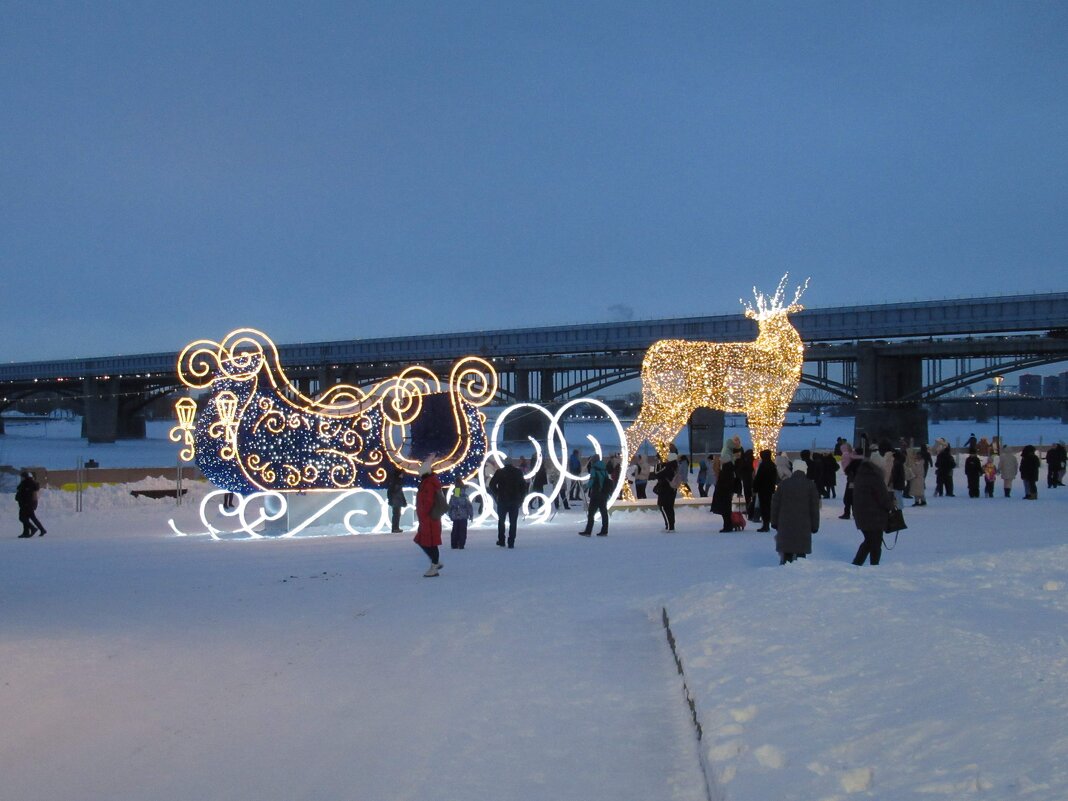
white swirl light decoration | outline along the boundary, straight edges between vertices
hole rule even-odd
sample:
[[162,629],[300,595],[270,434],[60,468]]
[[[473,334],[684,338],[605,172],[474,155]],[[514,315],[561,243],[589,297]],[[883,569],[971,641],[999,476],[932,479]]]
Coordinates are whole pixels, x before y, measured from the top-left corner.
[[[623,426],[610,407],[598,400],[579,398],[567,402],[558,410],[549,433],[550,441],[557,435],[562,448],[561,453],[566,457],[567,445],[559,422],[570,408],[579,404],[592,405],[603,411],[614,427],[619,438],[621,463],[620,478],[606,504],[609,509],[618,499],[625,484],[625,470],[630,461],[630,454]],[[592,435],[587,433],[587,437],[599,459],[603,459],[603,452],[600,442]],[[558,465],[561,483],[565,475],[571,477],[564,465]],[[550,454],[556,455],[555,448],[550,448]],[[588,480],[588,473],[578,480]]]
[[[610,407],[595,399],[577,398],[562,405],[555,415],[540,405],[528,402],[522,402],[508,407],[496,418],[487,449],[487,454],[477,474],[479,494],[490,500],[486,487],[485,466],[492,457],[498,466],[503,466],[503,453],[499,446],[504,420],[510,415],[521,409],[532,409],[544,414],[549,420],[548,447],[544,453],[539,442],[532,437],[528,437],[534,448],[535,454],[531,468],[524,478],[528,480],[536,475],[546,454],[557,471],[557,479],[548,494],[537,492],[528,493],[521,506],[525,522],[536,523],[546,522],[553,516],[553,504],[564,488],[566,480],[587,481],[589,473],[572,474],[568,471],[566,463],[568,447],[561,422],[565,414],[573,407],[580,404],[593,405],[603,411],[616,430],[619,439],[622,465],[628,464],[630,455],[623,426]],[[485,504],[485,512],[472,524],[478,526],[497,513],[490,502]],[[607,504],[610,508],[618,498],[624,484],[621,470],[621,477],[608,500]],[[599,459],[604,457],[602,445],[593,435],[586,435]],[[542,504],[537,511],[530,512],[531,502],[536,499],[542,500]]]
[[[521,504],[521,511],[525,522],[542,523],[548,521],[553,511],[551,503],[558,493],[560,482],[558,481],[549,495],[538,492],[527,493]],[[499,415],[494,424],[489,445],[491,450],[499,453],[498,444],[505,419],[510,415],[522,409],[531,409],[544,415],[549,419],[550,431],[555,422],[554,417],[551,412],[539,405],[527,402],[521,402],[508,407]],[[528,481],[535,476],[541,467],[542,453],[540,443],[532,437],[527,437],[535,449],[535,454],[530,471],[522,476]],[[543,504],[532,513],[530,506],[535,499],[543,499]],[[499,466],[503,465],[503,459],[497,459]]]
[[[234,509],[226,509],[221,504],[226,491],[218,490],[208,493],[201,502],[199,509],[200,520],[206,533],[216,540],[235,537],[253,539],[282,539],[294,537],[304,531],[332,509],[354,496],[361,495],[374,501],[371,510],[357,508],[346,512],[341,522],[348,535],[387,534],[391,529],[391,510],[382,493],[366,488],[355,488],[344,492],[316,493],[304,497],[322,498],[323,502],[297,525],[275,536],[268,536],[256,531],[260,525],[282,519],[291,512],[288,494],[275,491],[264,491],[236,497],[241,500]],[[233,529],[219,528],[216,514],[209,519],[209,512],[214,502],[218,502],[217,511],[224,518],[237,519]],[[360,531],[354,521],[357,517],[375,522],[368,525],[370,531]],[[414,509],[416,489],[406,487],[404,491]],[[169,523],[171,529],[177,536],[189,536],[188,532],[180,531],[172,518]],[[249,517],[254,510],[255,516]]]
[[[261,539],[263,535],[255,531],[256,526],[277,520],[286,515],[287,505],[285,497],[282,493],[271,491],[253,493],[246,496],[237,496],[241,502],[233,509],[227,509],[222,506],[222,498],[227,494],[227,490],[215,490],[205,495],[200,504],[199,509],[200,520],[206,529],[206,533],[216,540],[223,539],[223,535],[243,534],[250,538]],[[218,528],[209,521],[207,512],[209,505],[218,500],[218,513],[227,518],[236,518],[241,524],[231,531]],[[189,533],[179,530],[172,519],[168,521],[173,532],[180,536],[189,536]],[[250,521],[248,517],[249,511],[259,506],[258,515]],[[278,502],[278,509],[268,510],[268,499]]]

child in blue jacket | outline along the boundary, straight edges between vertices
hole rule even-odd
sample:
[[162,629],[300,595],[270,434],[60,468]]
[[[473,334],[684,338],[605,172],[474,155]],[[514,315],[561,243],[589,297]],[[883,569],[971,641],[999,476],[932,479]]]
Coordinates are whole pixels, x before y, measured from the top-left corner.
[[471,502],[465,494],[461,486],[455,486],[452,492],[447,513],[452,522],[451,539],[451,549],[464,549],[466,542],[468,521],[473,518],[473,508]]

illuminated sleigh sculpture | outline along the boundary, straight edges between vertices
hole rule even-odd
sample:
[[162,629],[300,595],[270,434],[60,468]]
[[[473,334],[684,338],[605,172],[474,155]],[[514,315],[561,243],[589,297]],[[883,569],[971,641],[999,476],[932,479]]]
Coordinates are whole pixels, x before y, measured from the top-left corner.
[[[220,342],[201,340],[189,344],[179,356],[178,377],[191,389],[211,389],[198,414],[195,400],[182,397],[176,404],[179,423],[169,436],[184,446],[179,457],[195,463],[208,480],[220,489],[204,498],[200,515],[212,537],[224,532],[207,521],[206,510],[227,492],[241,493],[242,500],[235,510],[219,510],[236,521],[238,532],[258,537],[257,528],[285,518],[294,494],[331,493],[307,520],[283,525],[276,533],[290,537],[322,518],[334,505],[363,494],[364,505],[350,510],[342,521],[351,532],[355,515],[374,530],[388,530],[388,512],[381,493],[393,468],[400,470],[407,488],[415,488],[422,460],[434,450],[433,469],[444,486],[464,482],[481,469],[486,454],[485,415],[478,409],[492,400],[497,391],[497,374],[488,362],[473,356],[454,363],[445,390],[440,379],[426,367],[414,366],[367,389],[338,383],[315,398],[304,396],[285,376],[275,344],[262,332],[240,328]],[[441,421],[451,417],[451,432],[442,432]],[[410,436],[413,447],[407,457],[401,450]],[[434,445],[419,450],[417,443]]]

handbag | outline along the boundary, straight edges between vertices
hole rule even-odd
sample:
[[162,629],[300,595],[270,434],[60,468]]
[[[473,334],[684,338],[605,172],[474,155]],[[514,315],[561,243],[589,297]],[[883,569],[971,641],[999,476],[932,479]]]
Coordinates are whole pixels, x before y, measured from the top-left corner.
[[883,547],[887,550],[892,550],[896,546],[899,532],[903,530],[907,529],[902,510],[896,506],[888,512],[888,516],[885,533],[895,533],[893,545],[888,544],[883,538]]
[[892,533],[907,529],[902,510],[896,507],[890,510],[885,530],[888,533]]

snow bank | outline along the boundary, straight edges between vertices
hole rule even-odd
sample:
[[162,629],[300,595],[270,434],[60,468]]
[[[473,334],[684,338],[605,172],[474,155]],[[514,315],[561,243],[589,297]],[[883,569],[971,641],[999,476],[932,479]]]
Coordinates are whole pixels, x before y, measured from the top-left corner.
[[931,499],[931,507],[907,510],[910,526],[879,567],[855,567],[848,563],[860,535],[834,516],[839,504],[828,504],[811,559],[732,574],[727,580],[692,588],[666,602],[689,683],[698,701],[710,765],[732,801],[829,798],[868,792],[879,798],[933,797],[1062,798],[1068,795],[1068,763],[1063,722],[1068,704],[1068,647],[1063,632],[1068,615],[1068,525],[1064,524],[1068,489],[1046,490],[1047,508],[1017,499]]

